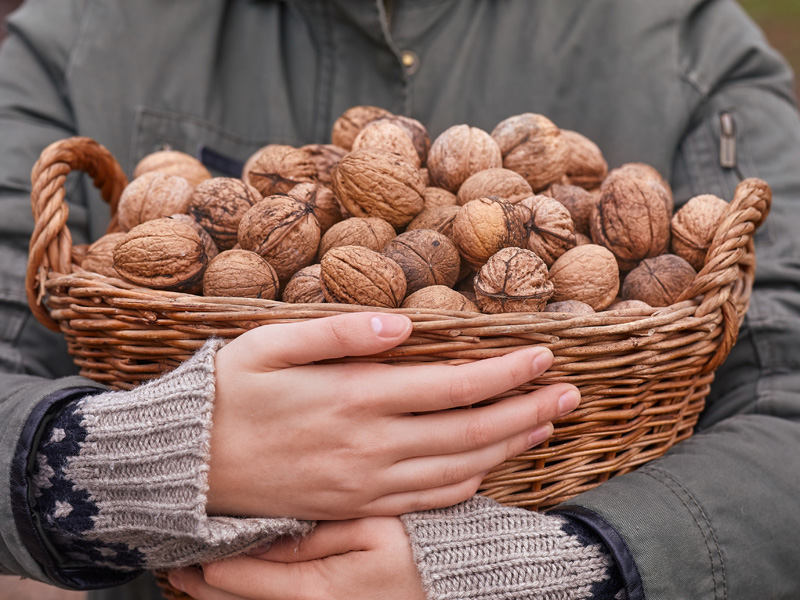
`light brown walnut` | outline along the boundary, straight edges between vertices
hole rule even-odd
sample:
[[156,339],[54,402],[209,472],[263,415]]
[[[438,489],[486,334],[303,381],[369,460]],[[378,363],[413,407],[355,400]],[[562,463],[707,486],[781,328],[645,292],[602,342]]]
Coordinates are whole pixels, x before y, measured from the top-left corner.
[[205,248],[208,259],[211,260],[219,254],[219,249],[215,242],[209,233],[199,224],[195,218],[188,214],[178,213],[180,214],[170,215],[169,218],[182,222],[194,228],[201,240]]
[[283,291],[282,300],[289,303],[320,303],[325,302],[321,281],[321,266],[318,262],[303,268],[293,275],[287,283]]
[[599,194],[594,194],[578,186],[574,185],[554,184],[544,193],[552,197],[565,206],[569,212],[574,224],[575,232],[589,236],[591,229],[591,216],[594,208],[599,198]]
[[460,257],[454,243],[444,235],[429,229],[416,229],[402,233],[389,242],[383,250],[383,254],[394,260],[403,270],[407,284],[407,294],[411,294],[424,287],[435,285],[451,287],[456,283],[460,270]]
[[543,261],[531,251],[520,248],[504,248],[492,256],[480,270],[474,281],[477,304],[483,313],[530,312],[541,312],[553,293],[553,284],[549,281],[547,268]]
[[616,258],[607,248],[593,244],[574,247],[563,254],[554,263],[549,272],[550,280],[556,287],[551,301],[556,302],[570,300],[577,300],[588,304],[596,311],[603,310],[615,301],[620,287],[620,278]]
[[256,298],[273,300],[277,298],[279,283],[277,274],[270,264],[256,253],[245,250],[235,250],[231,249],[221,253],[208,264],[203,279],[203,295],[210,296]]
[[624,164],[610,172],[607,177],[615,177],[620,174],[624,174],[628,176],[639,177],[647,181],[658,188],[657,193],[662,196],[670,214],[674,213],[674,202],[673,193],[670,185],[657,169],[647,164],[639,162],[633,162]]
[[684,259],[673,254],[663,254],[643,261],[625,277],[621,292],[622,298],[626,300],[640,300],[654,307],[661,307],[668,306],[675,302],[684,290],[690,286],[696,275],[694,268]]
[[207,180],[194,188],[187,211],[210,235],[221,250],[231,249],[237,242],[238,229],[240,220],[250,208],[262,199],[261,194],[252,186],[237,178],[223,177],[218,177]]
[[426,187],[424,195],[424,210],[435,207],[442,206],[455,206],[458,204],[456,195],[445,189],[433,186]]
[[309,152],[301,148],[296,148],[287,145],[271,144],[259,150],[256,157],[250,162],[249,167],[243,174],[242,179],[257,189],[262,196],[287,193],[295,186],[300,183],[313,182],[316,175],[316,165]]
[[361,246],[342,246],[328,251],[321,259],[321,277],[323,293],[327,302],[352,304],[368,306],[396,308],[400,307],[406,293],[406,282],[402,268],[390,258]]
[[561,129],[562,138],[567,147],[567,157],[566,176],[571,184],[588,190],[599,187],[608,173],[608,165],[599,147],[589,138],[575,131]]
[[453,222],[453,239],[460,253],[468,265],[474,269],[479,269],[494,254],[505,247],[523,247],[526,241],[527,233],[520,215],[515,206],[502,199],[494,198],[482,198],[469,202],[461,207]]
[[297,185],[289,191],[287,195],[296,199],[304,202],[309,205],[320,226],[321,231],[323,234],[335,224],[343,220],[341,207],[332,190],[318,183],[303,183]]
[[456,193],[462,184],[472,175],[482,170],[502,167],[502,157],[498,145],[488,133],[478,128],[462,124],[453,126],[444,131],[433,141],[428,158],[427,166],[431,180],[434,185]]
[[553,312],[577,314],[593,314],[596,312],[589,304],[576,300],[566,300],[564,301],[552,302],[545,307],[544,312]]
[[375,121],[383,122],[387,121],[395,124],[405,130],[411,139],[418,155],[420,164],[422,165],[426,164],[431,144],[431,141],[426,126],[419,121],[404,115],[391,115],[381,117]]
[[193,187],[212,177],[210,171],[196,158],[186,153],[174,150],[160,150],[147,155],[140,160],[135,167],[133,177],[137,178],[145,173],[152,172],[158,172],[168,175],[175,175],[185,178]]
[[85,270],[97,273],[107,277],[120,278],[113,265],[113,251],[117,244],[124,238],[126,234],[120,232],[105,234],[89,246],[80,266]]
[[117,210],[117,218],[120,229],[125,232],[144,222],[178,213],[185,213],[188,208],[194,187],[183,177],[156,172],[147,172],[131,181],[125,188],[120,197]]
[[463,294],[443,285],[432,285],[421,289],[407,296],[402,305],[402,308],[419,309],[436,309],[461,312],[479,313],[480,311],[474,302],[469,299]]
[[516,205],[517,210],[520,215],[527,232],[527,243],[526,247],[538,255],[549,268],[565,251],[575,246],[576,242],[573,222],[569,212],[561,203],[551,197],[542,195],[526,197]]
[[369,150],[385,152],[396,154],[407,160],[419,169],[421,162],[419,155],[410,137],[404,128],[387,119],[378,119],[366,125],[359,133],[353,142],[352,151],[362,150]]
[[332,130],[332,143],[349,151],[352,147],[353,142],[360,131],[365,125],[379,118],[387,116],[392,116],[390,112],[380,107],[364,105],[350,107],[339,116],[334,123]]
[[533,191],[529,183],[519,174],[508,169],[500,168],[492,168],[477,172],[467,179],[458,190],[457,203],[463,205],[472,200],[484,197],[494,196],[503,198],[514,205],[526,197],[533,195]]
[[340,160],[347,154],[348,150],[332,144],[309,144],[301,147],[300,149],[308,153],[316,168],[315,180],[329,188],[331,184],[331,173]]
[[323,235],[320,242],[318,254],[320,258],[332,248],[351,245],[360,245],[380,253],[388,242],[396,236],[396,231],[388,222],[377,217],[352,217],[335,224]]
[[728,202],[714,195],[700,195],[691,199],[674,214],[671,223],[671,248],[673,253],[685,259],[698,271],[703,268],[706,256],[721,221],[728,207]]
[[431,229],[439,232],[452,239],[453,237],[453,223],[460,210],[459,206],[454,205],[452,206],[441,206],[425,209],[407,225],[407,230],[424,229]]

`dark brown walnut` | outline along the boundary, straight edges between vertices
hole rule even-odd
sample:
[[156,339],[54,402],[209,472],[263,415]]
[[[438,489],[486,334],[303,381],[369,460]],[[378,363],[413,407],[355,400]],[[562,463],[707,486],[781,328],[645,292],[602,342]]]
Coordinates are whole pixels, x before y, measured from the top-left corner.
[[433,285],[443,285],[451,288],[456,282],[460,271],[460,257],[454,243],[445,235],[429,229],[416,229],[400,234],[389,242],[383,250],[383,254],[394,260],[403,270],[407,284],[407,294],[411,294],[422,288]]
[[252,162],[248,171],[244,173],[242,179],[257,189],[262,196],[266,196],[288,192],[299,183],[313,182],[316,175],[316,165],[308,151],[287,145],[271,144],[258,151],[258,155]]
[[591,237],[593,241],[606,247],[616,256],[621,271],[629,271],[641,260],[662,254],[669,248],[671,215],[660,187],[651,179],[631,175],[622,170],[609,175],[602,186],[599,200],[593,211],[591,223]]
[[575,300],[568,300],[549,303],[545,308],[543,312],[555,312],[577,314],[594,314],[596,311],[589,305],[583,302]]
[[279,283],[277,274],[271,265],[259,255],[251,251],[230,249],[221,253],[208,264],[203,279],[203,295],[208,296],[241,297],[246,298],[259,298],[272,300],[277,298]]
[[433,285],[421,289],[407,296],[402,305],[402,308],[419,309],[435,309],[464,312],[479,313],[480,311],[474,302],[470,300],[463,294],[443,285]]
[[126,233],[108,233],[101,237],[89,246],[80,266],[85,270],[100,274],[108,277],[119,278],[119,275],[113,265],[113,252],[118,243],[125,237]]
[[431,144],[431,141],[426,127],[418,120],[402,115],[391,115],[382,117],[375,121],[388,121],[393,123],[404,129],[411,139],[419,157],[420,164],[426,164]]
[[343,220],[341,207],[332,190],[318,183],[303,183],[297,185],[288,192],[288,195],[309,205],[320,226],[321,231],[323,234],[335,224]]
[[492,256],[480,270],[474,281],[477,304],[483,313],[530,312],[541,312],[553,293],[553,284],[549,281],[547,267],[539,257],[531,251],[521,248],[504,248]]
[[603,310],[615,301],[620,287],[620,279],[616,258],[607,248],[594,244],[574,247],[560,256],[550,269],[549,276],[555,287],[552,301],[557,302],[569,300],[577,300],[588,304],[596,311]]
[[600,186],[608,173],[608,165],[599,147],[591,140],[578,132],[561,129],[562,138],[567,147],[567,157],[566,176],[571,184],[586,189],[592,189]]
[[308,144],[300,148],[308,153],[315,165],[316,169],[316,180],[320,183],[326,186],[330,186],[331,182],[331,175],[332,171],[341,159],[347,154],[347,150],[333,144]]
[[237,178],[217,177],[205,181],[194,188],[188,207],[188,212],[208,233],[213,239],[219,249],[224,250],[230,249],[237,243],[238,227],[242,217],[250,208],[262,199],[261,194],[252,186]]
[[194,228],[201,240],[205,248],[208,259],[211,260],[219,254],[219,250],[218,247],[210,235],[193,217],[187,214],[175,214],[168,217],[186,224]]
[[187,211],[194,187],[183,177],[156,172],[147,172],[131,181],[125,188],[121,194],[117,210],[117,219],[121,230],[125,232],[144,222],[178,213],[183,213]]
[[474,269],[479,269],[494,254],[505,247],[521,247],[525,245],[527,234],[521,217],[515,206],[502,199],[496,198],[482,198],[469,202],[461,207],[453,222],[452,236],[457,248],[467,264]]
[[344,246],[329,250],[321,259],[321,277],[323,293],[327,302],[352,304],[368,306],[397,308],[401,305],[406,293],[406,282],[402,268],[393,260],[383,255],[361,246]]
[[450,127],[438,136],[432,143],[428,158],[427,166],[431,180],[434,185],[456,193],[462,184],[472,175],[482,170],[502,167],[502,159],[499,147],[488,133],[478,128],[463,124]]
[[317,263],[303,268],[293,275],[287,283],[283,291],[282,300],[289,303],[318,303],[325,302],[321,281],[321,265]]
[[456,195],[449,191],[435,186],[426,187],[424,195],[424,206],[423,211],[432,208],[442,206],[455,206],[458,204]]
[[332,183],[334,192],[347,211],[354,217],[379,217],[384,219],[397,229],[406,226],[423,208],[425,187],[418,170],[413,164],[399,156],[391,153],[368,150],[360,150],[352,152],[343,158],[333,173]]
[[195,229],[189,225],[166,217],[149,221],[132,228],[116,246],[113,252],[114,268],[121,277],[137,285],[148,287],[153,289],[197,293],[202,290],[202,277],[209,260],[204,246]]
[[700,195],[691,199],[674,214],[671,223],[671,249],[673,253],[685,259],[698,271],[704,266],[706,255],[728,205],[726,201],[714,195]]
[[359,133],[353,142],[352,151],[356,151],[362,149],[393,153],[402,157],[419,168],[421,164],[419,155],[411,139],[405,129],[389,120],[379,119],[366,125]]
[[452,206],[441,206],[430,208],[424,210],[408,224],[407,230],[424,229],[431,229],[443,234],[452,239],[453,235],[453,223],[460,210],[459,206],[454,205]]
[[510,117],[499,123],[491,133],[501,150],[502,156],[502,166],[520,174],[528,181],[534,192],[542,191],[552,184],[558,182],[565,176],[568,163],[568,146],[563,140],[560,129],[550,120],[542,115],[531,113],[526,113]]
[[515,205],[527,232],[527,242],[526,247],[538,255],[549,268],[565,251],[575,246],[576,242],[573,222],[569,212],[563,205],[551,197],[542,195],[527,197]]
[[599,198],[599,194],[594,194],[578,186],[574,185],[554,184],[544,193],[555,199],[567,208],[573,221],[576,233],[580,233],[587,236],[590,235],[590,225],[592,212]]
[[630,310],[651,311],[652,307],[645,302],[638,300],[618,300],[613,303],[606,309],[607,311],[614,310]]
[[319,245],[318,255],[320,258],[331,249],[336,247],[354,245],[363,246],[377,252],[381,252],[388,242],[397,235],[395,229],[386,221],[377,217],[352,217],[335,224],[323,235]]
[[247,211],[240,222],[238,239],[242,249],[254,251],[268,261],[276,271],[281,282],[285,282],[297,271],[313,262],[318,250],[320,239],[320,228],[311,207],[305,203],[285,195],[272,195],[265,198]]
[[196,158],[183,152],[172,150],[164,150],[152,153],[142,158],[137,164],[134,170],[134,179],[146,173],[151,172],[158,172],[169,175],[175,175],[185,178],[193,187],[212,177],[208,169]]
[[382,108],[374,106],[363,105],[361,106],[354,106],[346,110],[334,123],[332,130],[332,143],[347,150],[351,150],[353,142],[360,131],[365,125],[379,118],[387,116],[392,116],[390,112]]
[[657,169],[645,163],[633,162],[635,163],[627,163],[611,171],[607,177],[615,177],[621,173],[630,176],[640,177],[657,187],[657,193],[662,195],[671,215],[674,210],[674,202],[673,193],[670,185]]
[[690,286],[696,275],[694,268],[684,259],[673,254],[665,254],[644,260],[626,276],[621,291],[621,295],[624,300],[639,300],[648,304],[653,307],[659,307],[668,306],[675,302],[684,290]]
[[463,205],[470,201],[483,197],[497,196],[505,199],[510,203],[515,204],[525,198],[534,195],[531,186],[521,175],[508,169],[500,168],[493,168],[481,171],[469,177],[458,190],[457,203]]

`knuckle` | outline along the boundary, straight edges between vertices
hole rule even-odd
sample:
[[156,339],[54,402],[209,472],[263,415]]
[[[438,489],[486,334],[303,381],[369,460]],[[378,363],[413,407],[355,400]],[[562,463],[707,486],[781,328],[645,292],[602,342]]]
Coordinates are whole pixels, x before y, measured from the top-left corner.
[[462,461],[456,460],[455,459],[448,462],[442,473],[441,482],[445,486],[461,482],[469,478],[472,474],[468,468],[468,465]]
[[484,447],[491,443],[494,438],[495,428],[493,424],[484,416],[482,417],[474,417],[468,422],[465,433],[465,440],[468,448],[473,449],[479,449]]
[[327,320],[328,332],[333,342],[338,346],[343,346],[348,344],[350,340],[350,328],[345,319],[335,317]]
[[452,406],[461,406],[468,402],[478,400],[479,387],[473,379],[462,375],[463,376],[456,376],[451,378],[449,384],[449,399]]

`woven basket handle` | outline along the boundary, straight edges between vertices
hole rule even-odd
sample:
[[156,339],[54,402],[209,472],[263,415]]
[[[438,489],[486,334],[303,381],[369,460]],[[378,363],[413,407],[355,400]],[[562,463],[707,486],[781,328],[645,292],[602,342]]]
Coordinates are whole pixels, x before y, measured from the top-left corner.
[[704,298],[696,313],[696,317],[702,317],[721,307],[724,321],[723,339],[715,354],[705,367],[704,372],[713,371],[724,361],[737,339],[739,328],[749,300],[749,289],[745,292],[744,286],[752,286],[755,270],[754,233],[767,217],[771,206],[772,194],[768,185],[760,179],[751,178],[743,181],[738,185],[734,196],[725,213],[707,254],[704,266],[697,275],[692,283],[676,301],[682,301],[700,296]]
[[51,319],[47,311],[42,305],[47,274],[50,270],[64,274],[71,273],[72,237],[66,225],[69,213],[65,186],[67,175],[73,171],[83,171],[93,178],[94,185],[99,189],[102,197],[110,206],[112,218],[109,231],[115,230],[117,204],[122,191],[127,184],[127,178],[119,164],[107,149],[92,139],[84,137],[73,137],[54,142],[43,151],[33,168],[31,175],[32,188],[31,199],[35,225],[29,247],[29,259],[26,276],[26,294],[31,311],[41,323],[53,330],[59,330],[57,322]]

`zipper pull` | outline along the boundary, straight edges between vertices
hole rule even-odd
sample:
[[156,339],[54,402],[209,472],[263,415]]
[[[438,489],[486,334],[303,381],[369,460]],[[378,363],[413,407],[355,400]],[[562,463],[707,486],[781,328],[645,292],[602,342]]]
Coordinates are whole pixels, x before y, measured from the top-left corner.
[[720,164],[722,168],[732,169],[737,167],[737,153],[736,130],[735,122],[733,114],[728,112],[723,112],[720,116]]

